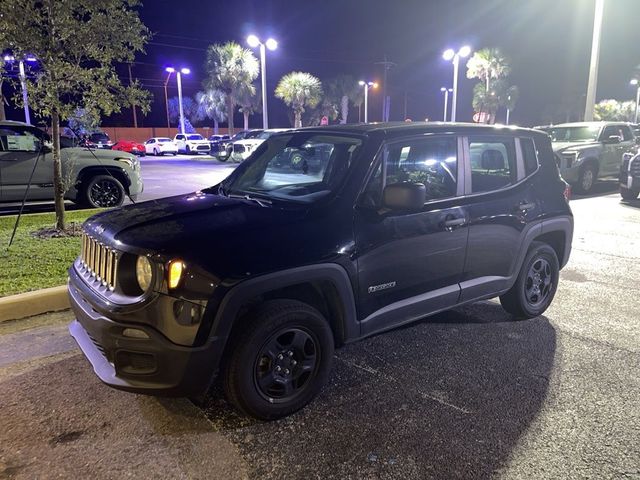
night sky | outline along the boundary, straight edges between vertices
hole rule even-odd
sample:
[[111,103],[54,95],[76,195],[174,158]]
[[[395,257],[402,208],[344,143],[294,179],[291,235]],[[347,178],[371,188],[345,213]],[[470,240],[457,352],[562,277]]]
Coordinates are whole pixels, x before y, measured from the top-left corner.
[[[280,77],[293,70],[309,71],[323,80],[340,73],[349,73],[359,78],[382,82],[382,67],[377,65],[385,56],[397,64],[389,73],[388,92],[391,96],[391,120],[402,120],[406,93],[408,116],[416,120],[441,120],[443,102],[440,86],[452,86],[452,65],[441,58],[442,50],[468,44],[474,48],[499,47],[512,59],[511,82],[520,88],[520,101],[512,115],[512,122],[527,125],[541,123],[545,107],[562,102],[563,97],[584,95],[586,88],[593,22],[594,0],[331,0],[320,1],[258,0],[203,1],[199,0],[146,0],[141,11],[142,20],[154,34],[145,55],[139,55],[132,72],[155,96],[152,112],[140,122],[151,127],[165,124],[163,84],[165,65],[188,66],[194,72],[183,81],[185,95],[194,95],[201,87],[206,46],[213,43],[233,40],[244,44],[248,33],[255,33],[265,41],[270,35],[279,41],[279,50],[267,53],[268,89],[272,93]],[[628,83],[640,61],[640,0],[607,0],[605,7],[597,98],[633,99],[635,92]],[[458,120],[469,121],[472,115],[471,96],[474,80],[466,80],[466,68],[461,68]],[[280,100],[269,97],[270,127],[288,126],[287,110]],[[381,120],[382,96],[381,89],[370,93],[370,120]],[[129,110],[122,115],[105,120],[103,124],[132,124]],[[170,84],[169,96],[177,95],[174,78]],[[251,126],[261,126],[261,115],[251,119]],[[349,114],[357,120],[356,109]],[[235,125],[242,123],[239,114]]]

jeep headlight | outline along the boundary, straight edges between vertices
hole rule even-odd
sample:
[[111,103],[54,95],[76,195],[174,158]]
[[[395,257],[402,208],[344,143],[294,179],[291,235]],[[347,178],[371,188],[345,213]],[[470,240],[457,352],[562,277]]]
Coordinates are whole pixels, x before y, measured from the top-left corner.
[[144,292],[148,291],[151,285],[153,277],[153,267],[150,260],[145,256],[138,256],[136,263],[136,278],[140,289]]

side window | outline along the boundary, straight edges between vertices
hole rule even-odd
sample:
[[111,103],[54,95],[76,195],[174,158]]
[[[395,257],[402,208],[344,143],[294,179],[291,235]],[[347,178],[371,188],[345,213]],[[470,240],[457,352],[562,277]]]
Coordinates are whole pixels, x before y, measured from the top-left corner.
[[0,128],[0,140],[1,150],[6,151],[29,152],[36,152],[40,150],[41,146],[41,139],[25,128],[4,126]]
[[603,140],[607,140],[610,136],[619,135],[620,135],[620,132],[619,132],[617,127],[613,126],[608,126],[606,127],[605,127],[601,136],[601,141]]
[[517,180],[514,138],[494,136],[469,136],[469,143],[471,170],[471,179],[472,193],[486,192],[503,188],[515,183]]
[[523,158],[525,169],[525,176],[529,175],[536,171],[538,167],[538,162],[536,150],[533,140],[529,138],[520,138],[520,142]]
[[635,138],[634,137],[631,131],[630,127],[626,126],[621,127],[623,139],[625,141],[631,141]]
[[382,154],[382,161],[367,184],[362,199],[365,204],[374,205],[379,205],[382,197],[382,191],[386,185],[403,182],[420,183],[424,184],[426,188],[426,200],[430,201],[452,197],[456,196],[457,186],[457,138],[453,137],[423,138],[390,144],[385,147]]
[[184,136],[182,135],[177,135],[176,138],[176,140],[183,140],[184,138]]

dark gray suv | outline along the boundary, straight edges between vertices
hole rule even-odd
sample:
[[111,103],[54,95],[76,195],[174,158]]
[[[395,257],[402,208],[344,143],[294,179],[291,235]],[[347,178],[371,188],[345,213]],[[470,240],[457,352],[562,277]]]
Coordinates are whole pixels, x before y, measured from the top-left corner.
[[[139,160],[134,156],[125,152],[100,149],[91,152],[86,148],[72,148],[61,149],[62,172],[65,189],[65,198],[92,207],[112,207],[121,205],[127,195],[134,198],[143,191]],[[53,157],[50,137],[43,131],[33,126],[21,122],[4,121],[0,123],[0,202],[18,202],[24,198],[32,171],[33,177],[28,190],[27,200],[32,201],[54,200],[53,177]]]

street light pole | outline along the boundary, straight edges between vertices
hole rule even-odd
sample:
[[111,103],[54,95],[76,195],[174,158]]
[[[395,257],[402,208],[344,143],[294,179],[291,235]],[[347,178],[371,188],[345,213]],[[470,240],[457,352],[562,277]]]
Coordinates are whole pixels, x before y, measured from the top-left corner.
[[453,65],[453,87],[452,104],[451,121],[456,122],[457,102],[458,80],[459,65],[460,59],[468,56],[471,52],[471,48],[468,46],[463,46],[456,52],[450,48],[443,53],[443,58],[448,61],[452,61]]
[[176,72],[177,78],[179,105],[180,126],[181,132],[179,133],[185,134],[185,125],[183,107],[182,93],[181,78],[181,71]]
[[443,121],[446,122],[447,120],[448,102],[449,92],[453,91],[454,90],[449,88],[449,89],[445,87],[441,87],[441,89],[440,89],[444,94],[444,106]]
[[25,121],[27,124],[31,124],[29,107],[28,102],[28,96],[26,80],[26,75],[23,60],[19,60],[19,73],[22,91],[23,101],[25,116]]
[[278,44],[276,40],[270,38],[263,44],[256,35],[249,35],[247,42],[250,47],[254,48],[259,46],[261,63],[261,77],[262,99],[263,129],[268,129],[268,118],[267,99],[266,76],[266,49],[273,50],[277,49]]
[[636,87],[636,95],[635,106],[634,123],[637,124],[638,122],[638,118],[640,99],[640,81],[637,79],[631,79],[630,84]]
[[373,82],[366,82],[361,80],[358,84],[364,87],[364,123],[368,123],[368,93],[369,89],[373,88],[377,88],[378,84]]
[[168,82],[170,81],[171,75],[175,70],[170,67],[166,69],[168,73],[167,77],[164,83],[165,104],[166,110],[167,129],[167,134],[169,137],[170,133],[170,122],[169,117],[168,98],[168,94],[167,90]]
[[600,43],[602,23],[604,7],[604,0],[596,0],[594,19],[594,23],[591,56],[588,84],[585,107],[584,121],[593,121],[593,117],[597,86],[597,79],[599,60]]

